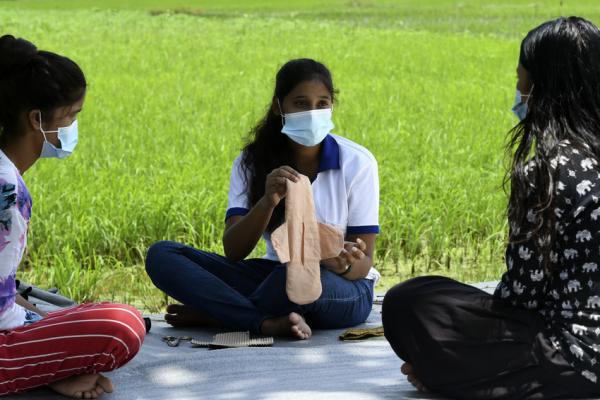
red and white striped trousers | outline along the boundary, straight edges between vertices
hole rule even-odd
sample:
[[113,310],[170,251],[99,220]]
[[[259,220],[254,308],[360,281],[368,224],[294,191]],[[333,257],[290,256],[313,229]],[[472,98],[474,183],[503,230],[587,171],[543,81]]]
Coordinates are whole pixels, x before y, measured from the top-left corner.
[[35,323],[17,328],[13,330],[0,332],[0,395],[15,393],[41,386],[75,375],[88,374],[111,371],[122,366],[134,357],[141,348],[145,335],[145,324],[138,310],[128,305],[104,303],[82,305],[50,313],[47,317]]

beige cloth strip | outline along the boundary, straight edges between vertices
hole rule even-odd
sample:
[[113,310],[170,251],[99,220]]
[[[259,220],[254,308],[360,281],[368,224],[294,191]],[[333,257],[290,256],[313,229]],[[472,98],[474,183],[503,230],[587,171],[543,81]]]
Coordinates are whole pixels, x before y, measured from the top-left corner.
[[286,290],[289,300],[299,305],[312,303],[320,297],[322,290],[320,278],[320,260],[338,256],[343,248],[344,244],[343,232],[331,226],[317,223],[311,183],[306,176],[301,175],[298,182],[287,181],[287,189],[285,211],[285,222],[272,233],[271,241],[281,263],[287,263]]

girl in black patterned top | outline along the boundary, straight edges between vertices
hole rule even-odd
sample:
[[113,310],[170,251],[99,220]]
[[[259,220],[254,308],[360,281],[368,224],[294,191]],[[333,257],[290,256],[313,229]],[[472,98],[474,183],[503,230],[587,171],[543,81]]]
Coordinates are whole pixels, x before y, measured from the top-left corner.
[[428,389],[457,398],[473,399],[570,398],[599,396],[600,389],[600,30],[590,22],[575,16],[547,22],[531,31],[522,42],[518,68],[517,97],[513,110],[521,121],[512,131],[508,149],[515,154],[506,182],[511,184],[508,216],[510,228],[506,257],[507,269],[493,296],[467,285],[443,277],[421,277],[399,284],[387,294],[383,307],[383,319],[386,336],[397,355],[405,361],[402,370],[418,389]]

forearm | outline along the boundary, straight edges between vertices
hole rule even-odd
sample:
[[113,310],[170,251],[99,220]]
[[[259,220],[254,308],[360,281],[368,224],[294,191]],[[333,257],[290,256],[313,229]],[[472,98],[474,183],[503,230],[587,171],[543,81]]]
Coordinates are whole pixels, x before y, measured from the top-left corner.
[[223,236],[223,244],[226,257],[231,260],[236,261],[242,260],[252,252],[268,225],[272,215],[274,207],[263,197],[249,212],[238,221],[226,229]]
[[26,300],[19,294],[17,294],[15,300],[16,303],[26,309],[35,312],[43,317],[47,317],[47,313],[41,310]]
[[321,265],[333,272],[349,280],[358,280],[363,279],[368,275],[369,271],[373,265],[372,257],[368,255],[363,255],[363,257],[359,259],[355,259],[351,262],[347,260],[347,257],[343,257],[341,256],[321,261]]

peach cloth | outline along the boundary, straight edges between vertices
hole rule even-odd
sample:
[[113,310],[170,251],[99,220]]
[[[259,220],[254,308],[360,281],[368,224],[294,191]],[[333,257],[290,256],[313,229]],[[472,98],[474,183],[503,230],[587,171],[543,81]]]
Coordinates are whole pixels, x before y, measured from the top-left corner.
[[311,184],[307,176],[301,175],[298,182],[287,181],[287,189],[285,209],[285,222],[273,232],[271,237],[272,243],[281,263],[287,263],[286,290],[289,300],[299,305],[312,303],[320,297],[322,290],[320,276],[320,261],[326,259],[338,256],[344,247],[344,236],[341,231],[331,226],[317,222]]

